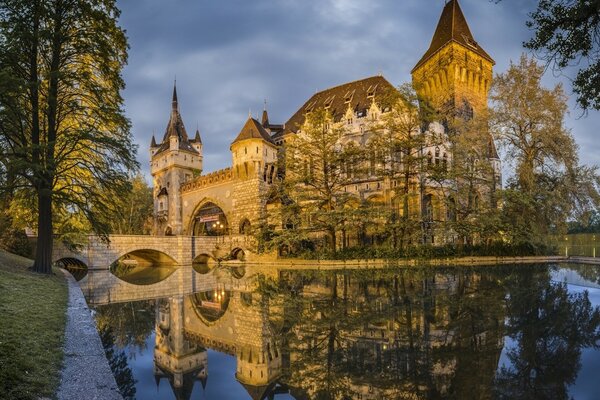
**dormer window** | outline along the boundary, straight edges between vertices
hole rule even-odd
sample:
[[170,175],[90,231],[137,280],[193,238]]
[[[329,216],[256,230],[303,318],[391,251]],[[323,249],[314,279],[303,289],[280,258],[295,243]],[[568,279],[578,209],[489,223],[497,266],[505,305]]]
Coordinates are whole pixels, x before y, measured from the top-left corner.
[[344,97],[344,104],[350,104],[351,100],[352,101],[355,91],[354,89],[352,92],[347,92]]
[[324,107],[325,109],[329,109],[331,106],[335,98],[335,95],[333,95],[326,99],[326,101],[324,103]]
[[376,90],[378,85],[372,85],[368,88],[367,93],[367,99],[371,99],[374,98]]
[[466,44],[476,49],[478,47],[478,43],[465,35],[463,35],[463,38]]

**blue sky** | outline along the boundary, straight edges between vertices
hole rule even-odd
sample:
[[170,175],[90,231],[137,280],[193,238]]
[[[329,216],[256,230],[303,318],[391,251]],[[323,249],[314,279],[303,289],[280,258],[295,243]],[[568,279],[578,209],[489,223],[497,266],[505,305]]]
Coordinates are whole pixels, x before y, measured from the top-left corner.
[[[176,75],[181,114],[190,136],[199,127],[204,145],[204,171],[208,172],[228,166],[231,161],[229,146],[243,125],[250,109],[255,116],[262,112],[263,100],[267,99],[271,123],[283,123],[317,90],[381,73],[394,85],[410,81],[410,71],[427,49],[446,0],[192,0],[117,0],[122,12],[120,23],[126,29],[130,44],[129,63],[123,72],[127,87],[124,92],[126,112],[132,123],[132,132],[139,147],[138,157],[144,173],[149,177],[149,145],[152,134],[160,141],[168,122],[173,82]],[[523,51],[522,43],[532,35],[525,26],[527,14],[536,8],[537,0],[504,0],[498,4],[487,0],[460,0],[461,6],[476,40],[496,60],[495,73],[506,71],[511,59],[517,61]],[[592,111],[584,117],[571,98],[571,113],[567,121],[580,148],[581,162],[588,164],[598,164],[600,149],[597,131],[600,126],[600,112]],[[547,87],[562,82],[570,94],[569,76],[556,77],[548,70],[544,81]]]

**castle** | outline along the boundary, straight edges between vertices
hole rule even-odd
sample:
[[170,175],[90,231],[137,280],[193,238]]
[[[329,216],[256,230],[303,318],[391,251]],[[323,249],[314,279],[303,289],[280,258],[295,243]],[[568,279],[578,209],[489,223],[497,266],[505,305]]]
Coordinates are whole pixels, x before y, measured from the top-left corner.
[[[299,108],[285,124],[272,124],[265,108],[260,122],[250,115],[231,145],[232,167],[205,174],[203,170],[203,146],[198,130],[193,139],[188,135],[178,108],[177,91],[174,87],[171,115],[162,141],[158,144],[153,136],[150,149],[154,194],[155,233],[159,235],[216,235],[248,233],[259,224],[265,213],[267,192],[276,180],[282,177],[278,168],[278,158],[285,148],[287,139],[297,134],[305,121],[306,114],[320,108],[327,109],[335,123],[344,124],[345,134],[340,139],[340,145],[366,146],[376,133],[370,130],[367,121],[376,121],[390,111],[381,101],[386,93],[396,89],[382,76],[374,76],[341,85],[316,93]],[[438,109],[453,112],[465,112],[471,116],[486,111],[494,61],[474,39],[457,0],[451,0],[446,3],[429,48],[412,70],[413,86],[422,97],[427,99]],[[361,202],[391,203],[396,195],[397,182],[367,172],[355,177],[345,190]],[[429,220],[445,220],[449,214],[446,200],[432,187],[427,187],[426,180],[412,206],[418,212],[428,215]],[[431,142],[423,149],[423,153],[432,164],[451,163],[453,155],[448,144]],[[493,169],[496,186],[500,186],[500,162],[493,140],[489,136],[489,143],[484,156]],[[447,128],[441,123],[431,123],[419,133],[425,135],[444,135]],[[432,235],[427,241],[431,243],[441,243]]]

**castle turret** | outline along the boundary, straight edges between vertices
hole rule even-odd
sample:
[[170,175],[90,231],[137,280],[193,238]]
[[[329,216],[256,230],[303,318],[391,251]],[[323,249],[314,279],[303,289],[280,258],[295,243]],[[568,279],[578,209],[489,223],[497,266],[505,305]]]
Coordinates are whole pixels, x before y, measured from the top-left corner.
[[182,208],[180,190],[183,184],[202,172],[202,145],[198,130],[194,139],[189,139],[179,111],[176,85],[174,85],[170,118],[161,143],[157,145],[154,135],[150,146],[151,156],[151,173],[153,177],[154,189],[155,234],[171,234],[175,235],[182,234]]
[[412,74],[413,84],[421,96],[430,100],[435,107],[444,112],[465,113],[470,114],[487,108],[487,99],[492,79],[492,70],[495,62],[483,48],[475,41],[459,4],[458,0],[450,0],[445,6],[434,34],[429,48],[413,69]]
[[244,225],[247,232],[249,224],[254,227],[259,222],[264,205],[262,200],[269,186],[275,178],[277,172],[276,168],[277,160],[277,147],[261,123],[250,115],[244,126],[236,138],[232,143],[230,148],[233,160],[233,168],[236,182],[234,190],[233,207],[236,211],[235,220],[232,229],[239,232],[240,227]]

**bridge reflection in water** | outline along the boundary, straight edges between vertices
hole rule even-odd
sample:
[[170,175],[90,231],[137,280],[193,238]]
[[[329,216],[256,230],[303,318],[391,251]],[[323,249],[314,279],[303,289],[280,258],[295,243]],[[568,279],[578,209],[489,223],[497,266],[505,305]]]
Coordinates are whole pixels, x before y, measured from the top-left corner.
[[80,283],[90,303],[95,305],[96,317],[105,345],[112,349],[112,356],[129,356],[129,364],[115,370],[123,392],[138,398],[199,398],[201,391],[208,398],[218,398],[226,391],[229,398],[325,399],[526,398],[569,398],[582,385],[573,385],[581,368],[587,368],[580,354],[591,351],[596,362],[600,359],[596,346],[600,339],[600,314],[596,298],[554,281],[576,276],[578,285],[600,281],[600,269],[568,266],[569,270],[546,266],[426,269],[319,271],[285,269],[269,270],[256,266],[216,267],[198,274],[190,265],[179,267],[164,280],[152,285],[138,286],[115,277],[108,271],[91,271]]

